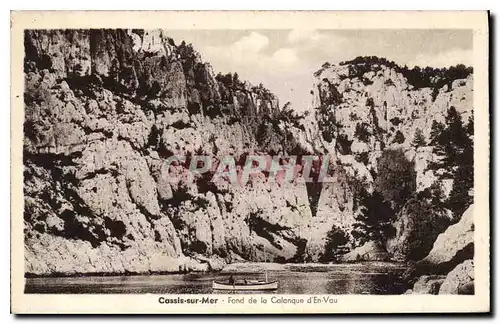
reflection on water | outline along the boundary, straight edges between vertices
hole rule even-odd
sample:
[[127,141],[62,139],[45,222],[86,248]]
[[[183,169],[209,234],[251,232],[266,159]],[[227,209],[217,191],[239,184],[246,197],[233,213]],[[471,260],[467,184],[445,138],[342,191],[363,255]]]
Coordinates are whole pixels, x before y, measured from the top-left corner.
[[[230,273],[193,273],[189,274],[153,275],[128,276],[76,277],[42,278],[26,278],[25,293],[101,293],[105,294],[126,293],[182,294],[197,293],[218,293],[211,288],[212,280],[226,280]],[[407,290],[400,277],[405,268],[372,266],[368,264],[362,266],[347,264],[332,269],[317,271],[312,270],[304,271],[289,270],[285,271],[268,271],[269,280],[279,280],[278,294],[400,294]],[[237,279],[264,279],[264,273],[236,273],[232,275]],[[224,291],[220,293],[226,294],[231,292]]]

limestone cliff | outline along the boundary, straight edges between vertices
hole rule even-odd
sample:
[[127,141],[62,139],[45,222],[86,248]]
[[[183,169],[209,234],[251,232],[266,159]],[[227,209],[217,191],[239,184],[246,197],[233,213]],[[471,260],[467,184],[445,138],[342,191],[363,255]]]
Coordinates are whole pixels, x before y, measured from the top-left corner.
[[[415,88],[397,68],[388,64],[367,64],[360,74],[357,62],[323,67],[318,73],[313,92],[313,110],[301,118],[279,107],[278,99],[266,88],[243,82],[233,75],[215,75],[210,67],[190,45],[178,44],[163,31],[125,30],[33,30],[25,32],[25,121],[24,125],[25,263],[26,273],[33,274],[121,273],[166,272],[219,269],[224,263],[246,260],[288,261],[317,260],[324,254],[326,233],[335,225],[349,231],[359,210],[355,193],[360,186],[370,188],[377,173],[377,160],[385,148],[401,147],[414,162],[419,192],[436,181],[426,166],[433,157],[431,146],[412,147],[411,142],[418,128],[428,140],[431,122],[443,120],[448,108],[453,106],[467,119],[472,113],[472,74],[435,89],[425,87]],[[167,159],[175,155],[209,155],[215,162],[226,156],[234,156],[239,171],[247,154],[268,155],[327,155],[331,183],[305,183],[298,178],[290,183],[269,182],[265,171],[251,177],[248,185],[233,187],[224,182],[210,182],[210,175],[197,175],[193,181],[169,181]],[[190,164],[186,160],[172,169],[182,175]],[[403,233],[407,227],[404,222],[399,227]]]
[[[382,58],[372,57],[359,57],[354,60],[333,65],[327,62],[315,73],[316,81],[311,92],[313,99],[315,126],[308,129],[309,140],[320,152],[330,155],[331,169],[345,173],[344,179],[336,182],[332,188],[325,187],[320,195],[318,213],[327,200],[332,199],[339,204],[343,212],[329,217],[337,217],[337,222],[348,228],[354,222],[362,207],[356,197],[361,189],[373,190],[375,180],[380,177],[379,163],[384,152],[396,150],[402,152],[411,166],[415,179],[414,195],[438,186],[443,196],[437,198],[438,203],[419,197],[402,201],[393,227],[395,231],[387,241],[387,250],[398,260],[417,260],[424,257],[430,250],[435,239],[448,226],[459,219],[460,215],[453,215],[451,211],[440,206],[452,190],[453,180],[439,176],[445,171],[429,167],[432,163],[443,158],[436,154],[431,132],[435,123],[443,123],[450,110],[456,111],[465,128],[473,116],[473,78],[472,69],[459,66],[448,69],[417,68],[409,69]],[[426,232],[428,242],[418,242],[413,229],[428,223]],[[339,187],[347,188],[342,193],[343,200],[338,198]]]
[[304,252],[303,238],[312,219],[304,183],[271,184],[253,177],[249,186],[238,188],[209,182],[210,177],[198,176],[192,184],[167,182],[165,160],[174,155],[208,155],[217,159],[231,154],[238,161],[248,154],[282,154],[289,151],[305,152],[308,148],[297,142],[291,132],[301,133],[300,127],[282,116],[276,97],[262,86],[255,87],[234,78],[214,74],[211,69],[188,44],[177,45],[161,31],[123,30],[53,30],[49,31],[26,31],[25,36],[25,116],[24,171],[26,272],[36,274],[111,273],[160,271],[208,270],[235,260],[288,260]]
[[[465,123],[473,114],[473,79],[472,72],[465,71],[464,78],[457,77],[448,83],[430,82],[428,86],[418,87],[412,84],[400,67],[391,62],[381,59],[368,57],[333,65],[327,63],[315,74],[317,81],[312,90],[313,100],[313,107],[317,107],[316,116],[319,126],[315,135],[324,150],[337,156],[339,163],[351,165],[362,176],[366,176],[366,180],[370,182],[369,171],[377,172],[376,163],[381,151],[393,148],[402,148],[409,159],[414,160],[417,174],[417,192],[427,188],[435,181],[435,176],[425,167],[433,159],[432,148],[429,142],[433,121],[443,122],[449,108],[454,106]],[[426,144],[415,147],[412,142],[417,132],[422,132]],[[419,74],[419,78],[424,78],[423,73]]]

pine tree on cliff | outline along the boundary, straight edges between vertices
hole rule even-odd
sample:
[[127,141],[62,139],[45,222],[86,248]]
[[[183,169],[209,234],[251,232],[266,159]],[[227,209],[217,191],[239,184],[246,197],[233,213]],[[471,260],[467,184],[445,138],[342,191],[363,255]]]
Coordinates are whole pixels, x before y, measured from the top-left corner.
[[462,215],[466,208],[473,203],[473,195],[469,194],[474,185],[474,158],[473,141],[471,138],[473,135],[473,123],[472,119],[469,119],[468,125],[463,128],[465,136],[461,140],[462,150],[458,158],[458,165],[454,173],[454,181],[452,189],[448,198],[445,203],[448,205],[448,208],[455,212],[456,215]]
[[360,213],[355,217],[356,221],[353,226],[352,236],[362,244],[363,244],[369,241],[384,242],[388,237],[392,235],[394,229],[392,224],[394,213],[389,203],[385,201],[381,193],[375,191],[371,194],[367,193],[363,188],[360,195],[361,196],[360,205]]
[[462,127],[462,121],[460,116],[453,106],[449,108],[448,113],[445,119],[445,124],[433,122],[431,133],[432,138],[430,143],[434,146],[433,153],[439,156],[439,159],[430,163],[430,168],[436,170],[442,169],[444,171],[443,178],[453,178],[453,170],[461,153],[465,132]]
[[418,128],[415,133],[412,145],[417,148],[418,147],[426,146],[426,140],[424,135],[421,129]]
[[177,51],[180,57],[180,60],[182,64],[185,73],[187,73],[191,70],[196,59],[197,52],[193,48],[192,44],[188,44],[184,41],[182,41],[180,45],[177,47]]
[[473,173],[474,169],[473,152],[473,120],[469,119],[468,124],[464,126],[460,115],[452,105],[448,111],[444,124],[434,122],[432,127],[431,138],[431,145],[434,145],[433,153],[439,156],[439,160],[429,163],[429,169],[434,170],[440,170],[440,180],[449,179],[454,180],[452,189],[448,198],[445,202],[445,206],[451,210],[457,215],[461,215],[472,202],[473,198],[469,193],[470,189],[473,188]]
[[148,139],[147,146],[152,148],[155,149],[157,148],[160,142],[161,138],[161,132],[155,124],[153,124],[153,125],[148,136]]
[[391,149],[389,150],[384,150],[378,161],[378,173],[374,179],[375,190],[379,192],[384,200],[390,203],[391,207],[395,210],[399,210],[413,194],[416,190],[416,181],[415,164],[406,157],[404,151],[400,149]]
[[[445,125],[442,123],[438,122],[435,120],[434,119],[431,128],[431,133],[430,138],[431,136],[430,144],[435,146],[437,145],[437,141],[439,137],[444,130],[445,129]],[[437,148],[437,147],[433,150],[435,151]]]
[[242,85],[241,81],[239,80],[239,76],[237,72],[235,72],[232,77],[232,84],[236,87],[237,87],[241,84]]

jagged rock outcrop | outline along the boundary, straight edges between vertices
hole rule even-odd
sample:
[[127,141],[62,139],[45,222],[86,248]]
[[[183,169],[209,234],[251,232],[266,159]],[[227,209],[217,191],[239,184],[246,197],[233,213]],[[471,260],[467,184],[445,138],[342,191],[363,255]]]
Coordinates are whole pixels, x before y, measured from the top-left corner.
[[370,241],[361,246],[354,249],[341,257],[341,261],[347,262],[362,261],[390,261],[391,257],[380,243],[376,242]]
[[[473,265],[474,249],[474,226],[473,217],[474,205],[471,205],[462,216],[459,222],[450,226],[441,234],[437,238],[432,249],[426,257],[416,263],[414,268],[410,271],[409,277],[418,278],[414,285],[413,290],[407,293],[430,293],[435,294],[439,287],[438,294],[474,294],[474,269]],[[428,282],[428,278],[440,278],[433,284],[435,285],[432,290],[421,289],[421,282]]]
[[446,273],[450,271],[459,264],[469,259],[472,259],[474,255],[474,205],[471,205],[466,211],[458,223],[450,226],[441,234],[437,238],[432,249],[427,256],[417,263],[417,268],[424,269],[431,269],[432,272],[439,273]]
[[446,277],[439,290],[439,294],[474,294],[474,264],[473,260],[467,260],[460,264],[455,267]]
[[402,208],[397,216],[397,220],[394,222],[395,234],[393,237],[389,238],[386,244],[387,249],[392,255],[394,260],[405,261],[418,261],[425,257],[431,250],[436,239],[452,222],[452,216],[450,211],[425,201],[424,199],[410,199]]
[[445,279],[445,276],[433,275],[425,275],[418,278],[414,285],[412,289],[408,290],[405,294],[430,294],[437,295],[439,292],[439,290]]

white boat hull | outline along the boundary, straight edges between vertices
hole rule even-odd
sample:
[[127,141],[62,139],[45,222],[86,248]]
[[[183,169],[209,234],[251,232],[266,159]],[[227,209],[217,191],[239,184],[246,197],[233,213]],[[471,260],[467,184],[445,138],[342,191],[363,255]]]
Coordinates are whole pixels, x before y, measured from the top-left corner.
[[247,291],[253,291],[274,290],[278,290],[278,281],[266,282],[250,282],[246,284],[244,283],[238,283],[232,284],[221,282],[214,281],[212,286],[214,290]]

